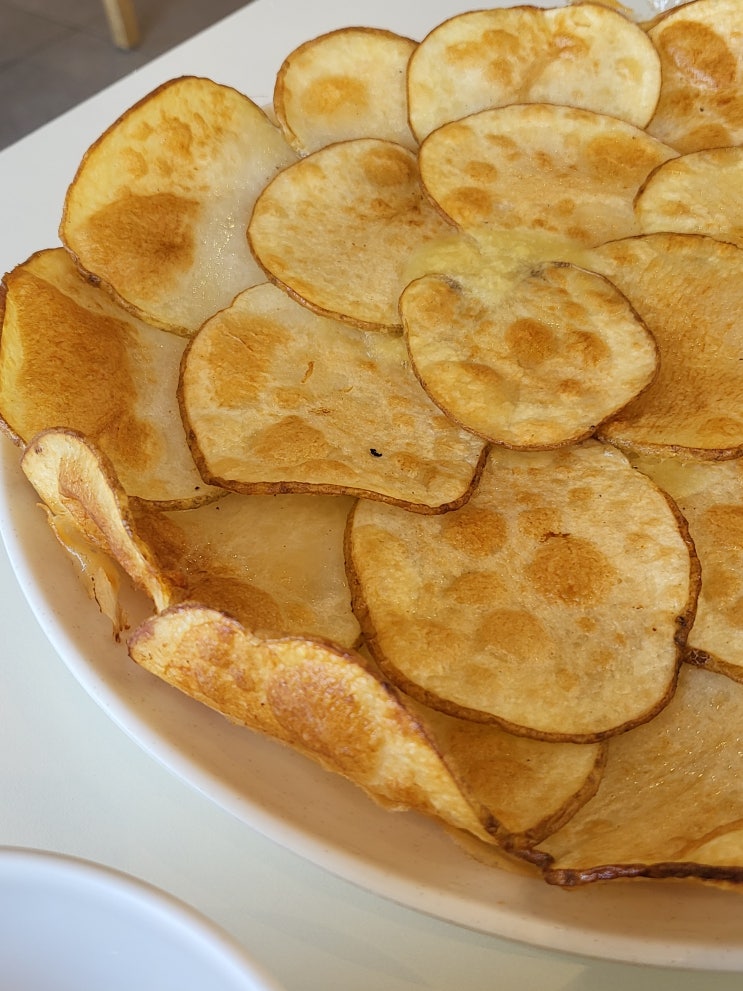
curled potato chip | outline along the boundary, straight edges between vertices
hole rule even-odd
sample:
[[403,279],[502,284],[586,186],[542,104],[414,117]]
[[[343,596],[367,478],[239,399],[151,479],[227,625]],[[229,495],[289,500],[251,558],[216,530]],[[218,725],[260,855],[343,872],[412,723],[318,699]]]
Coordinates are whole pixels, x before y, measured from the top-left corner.
[[411,809],[440,818],[487,841],[488,836],[425,734],[388,687],[371,675],[357,656],[328,643],[292,637],[268,640],[255,637],[232,618],[197,605],[183,604],[143,623],[128,641],[130,654],[136,662],[176,688],[240,724],[280,740],[357,784],[380,804],[397,809]]
[[659,56],[643,29],[618,12],[598,4],[582,3],[562,8],[542,9],[526,6],[469,11],[450,18],[432,30],[413,53],[408,67],[408,96],[412,129],[420,141],[441,125],[484,109],[512,104],[547,103],[575,106],[621,118],[643,128],[655,110],[661,85]]
[[482,269],[464,277],[430,276],[413,281],[401,294],[400,308],[413,367],[430,396],[452,419],[490,441],[512,447],[544,449],[582,440],[593,433],[598,425],[645,389],[656,373],[657,353],[655,342],[624,297],[602,277],[574,266],[558,263],[515,267],[507,274],[492,269],[484,259]]
[[60,248],[39,252],[5,276],[5,302],[0,341],[0,418],[8,433],[20,444],[28,443],[34,435],[47,428],[66,427],[90,438],[111,460],[125,489],[131,494],[172,506],[192,505],[213,498],[218,490],[205,484],[195,467],[181,422],[176,393],[184,341],[140,321],[115,304],[106,293],[81,278],[67,252]]
[[648,127],[650,133],[682,152],[739,144],[743,139],[743,19],[738,0],[694,0],[665,13],[649,28],[648,35],[660,55],[662,80],[658,105]]
[[361,138],[337,143],[309,155],[271,180],[257,200],[248,231],[251,248],[270,279],[311,309],[367,329],[399,328],[398,299],[406,283],[405,270],[410,255],[426,243],[449,235],[452,229],[426,197],[420,184],[416,155],[411,151],[391,141]]
[[22,468],[47,507],[47,518],[57,537],[91,578],[98,603],[119,633],[124,624],[118,605],[118,574],[110,564],[114,561],[151,600],[158,611],[185,599],[195,599],[208,606],[215,604],[262,634],[296,633],[329,637],[348,647],[358,639],[359,627],[351,609],[343,555],[343,532],[352,500],[320,496],[268,497],[231,495],[195,509],[166,512],[151,504],[128,498],[107,458],[78,433],[50,430],[35,437],[23,455]]
[[738,316],[743,310],[743,249],[703,235],[658,233],[608,243],[594,250],[592,267],[613,282],[626,296],[654,336],[660,352],[659,374],[647,390],[599,428],[600,436],[621,447],[650,453],[675,452],[686,457],[720,460],[743,455],[743,411],[739,400],[743,386],[743,324]]
[[742,744],[739,727],[743,724],[743,686],[717,674],[683,665],[674,698],[654,720],[608,742],[607,763],[597,793],[563,827],[540,844],[534,859],[541,859],[547,881],[567,886],[626,877],[686,877],[743,882],[743,777],[740,773]]
[[635,208],[642,233],[665,231],[705,234],[743,246],[743,147],[709,149],[680,156],[665,163],[652,173],[640,191],[635,203]]
[[457,226],[476,233],[481,226],[516,232],[527,230],[564,237],[580,245],[594,245],[640,232],[633,210],[634,196],[650,172],[664,162],[677,153],[634,125],[610,116],[576,108],[543,104],[523,104],[485,110],[439,128],[423,141],[419,154],[421,178],[430,196]]
[[355,138],[381,138],[414,148],[416,143],[409,126],[406,81],[407,63],[417,44],[412,40],[381,28],[348,27],[327,33],[304,43],[285,59],[276,77],[273,103],[276,116],[290,144],[300,153],[306,154],[337,141]]
[[693,614],[698,582],[697,563],[681,518],[662,492],[615,450],[593,441],[556,451],[532,453],[493,449],[477,489],[465,507],[440,517],[414,517],[396,508],[360,500],[350,518],[346,553],[356,611],[369,649],[385,674],[409,694],[433,708],[474,720],[497,722],[512,731],[549,740],[596,741],[655,716],[672,695],[682,646]]
[[421,512],[439,512],[466,499],[479,472],[484,442],[451,422],[429,399],[410,369],[401,337],[361,331],[303,308],[275,286],[266,283],[243,292],[230,307],[206,323],[191,342],[182,368],[181,401],[195,456],[204,477],[237,491],[256,493],[300,492],[345,493],[390,501]]
[[297,158],[278,128],[252,100],[232,89],[203,78],[184,77],[165,83],[126,112],[87,151],[66,196],[59,236],[83,269],[119,298],[123,305],[155,325],[187,336],[246,287],[264,280],[251,254],[244,238],[254,200],[269,178]]
[[671,495],[686,519],[701,564],[702,580],[695,619],[687,640],[687,658],[743,682],[743,496],[743,459],[720,462],[692,462],[671,458],[633,456],[633,463]]

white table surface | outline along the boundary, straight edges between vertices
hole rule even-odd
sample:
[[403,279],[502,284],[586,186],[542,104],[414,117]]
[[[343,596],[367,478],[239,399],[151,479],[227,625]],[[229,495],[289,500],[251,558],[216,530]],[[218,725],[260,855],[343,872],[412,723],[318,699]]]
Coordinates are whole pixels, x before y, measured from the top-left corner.
[[[50,646],[26,604],[4,552],[0,551],[0,594],[2,622],[0,650],[0,844],[69,853],[123,870],[165,889],[200,910],[238,939],[264,968],[290,991],[348,988],[358,991],[410,991],[414,989],[586,991],[632,988],[636,991],[687,991],[703,987],[709,991],[740,988],[741,976],[654,968],[585,959],[513,943],[446,923],[380,898],[326,872],[257,833],[182,782],[140,749],[88,696]],[[38,249],[56,244],[56,229],[64,193],[85,148],[121,112],[163,80],[182,74],[202,74],[232,85],[257,98],[267,96],[277,67],[276,50],[284,54],[308,37],[344,23],[373,23],[413,35],[422,13],[417,0],[378,0],[370,13],[369,3],[291,0],[259,0],[0,154],[0,267],[5,272]],[[440,12],[459,5],[434,1],[425,13],[433,26]],[[260,42],[278,23],[282,26],[281,47]]]

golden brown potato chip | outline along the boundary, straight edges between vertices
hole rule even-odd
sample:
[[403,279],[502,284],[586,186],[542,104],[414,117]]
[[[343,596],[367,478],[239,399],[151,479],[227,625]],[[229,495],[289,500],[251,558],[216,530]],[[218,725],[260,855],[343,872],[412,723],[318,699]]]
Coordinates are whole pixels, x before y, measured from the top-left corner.
[[743,246],[743,147],[711,149],[688,154],[666,162],[651,174],[636,199],[635,208],[642,233],[665,231],[705,234]]
[[112,562],[117,563],[139,588],[146,592],[159,610],[170,602],[171,588],[149,546],[138,534],[130,501],[108,458],[73,430],[51,430],[40,432],[26,447],[21,462],[21,467],[43,502],[49,525],[57,538],[77,563],[103,613],[110,618],[117,636],[127,621],[118,604],[118,574]]
[[359,139],[336,143],[309,155],[271,181],[257,200],[248,231],[251,248],[271,280],[288,290],[295,298],[316,311],[368,329],[391,329],[399,326],[398,299],[406,283],[405,268],[411,254],[423,244],[450,235],[452,228],[429,202],[421,187],[415,153],[393,142],[375,139]]
[[440,125],[484,109],[511,104],[541,102],[576,106],[624,119],[643,128],[655,110],[661,85],[659,56],[643,30],[624,15],[599,4],[579,3],[564,8],[540,9],[528,6],[470,11],[455,16],[434,28],[411,57],[408,74],[408,94],[412,128],[420,140]]
[[311,495],[257,496],[233,494],[197,509],[164,513],[149,505],[134,504],[133,513],[136,530],[170,584],[169,604],[188,599],[228,612],[257,635],[307,635],[325,637],[343,646],[352,646],[359,638],[359,625],[352,611],[343,555],[343,532],[353,502],[352,498]]
[[118,297],[125,306],[154,325],[183,334],[193,333],[207,317],[227,305],[240,290],[264,280],[244,237],[256,195],[276,172],[297,159],[281,132],[253,102],[235,90],[203,78],[185,77],[165,83],[119,118],[88,150],[67,193],[59,236],[82,268]]
[[647,128],[650,133],[682,152],[739,144],[743,139],[743,11],[738,0],[695,0],[661,16],[647,33],[660,55],[662,81],[657,109]]
[[409,351],[416,372],[429,395],[451,418],[489,441],[512,447],[542,449],[564,445],[590,436],[599,424],[644,390],[656,373],[657,351],[654,340],[626,300],[606,279],[584,269],[560,263],[522,265],[510,258],[510,271],[499,271],[483,257],[480,269],[461,277],[429,276],[416,280],[402,292],[400,307]]
[[430,401],[410,369],[401,337],[358,330],[305,309],[269,283],[242,293],[230,307],[208,322],[190,343],[182,370],[181,401],[197,461],[204,477],[235,490],[254,493],[309,492],[360,494],[389,501],[423,512],[440,511],[465,500],[478,474],[484,443],[455,425]]
[[297,638],[259,639],[223,613],[196,605],[183,604],[145,622],[131,637],[128,650],[135,661],[157,676],[235,722],[278,739],[354,782],[382,805],[396,809],[411,809],[440,818],[454,827],[469,830],[482,839],[489,838],[428,739],[391,690],[367,671],[357,656],[328,643]]
[[273,103],[277,118],[290,144],[300,153],[306,154],[337,141],[355,138],[381,138],[415,149],[416,142],[409,128],[406,83],[407,64],[417,42],[386,30],[360,27],[347,27],[325,34],[306,42],[287,56],[277,75]]
[[740,400],[743,389],[743,325],[738,316],[743,310],[743,249],[702,235],[656,233],[607,244],[595,250],[592,267],[603,274],[624,293],[656,339],[660,354],[659,375],[646,391],[598,429],[601,436],[620,446],[648,453],[670,451],[697,458],[724,459],[743,455],[743,411]]
[[696,616],[687,640],[687,657],[743,682],[743,459],[721,462],[683,462],[677,459],[635,456],[632,461],[672,497],[685,517],[700,560],[702,577]]
[[743,777],[740,773],[743,714],[743,686],[719,675],[684,664],[673,700],[655,719],[609,742],[606,769],[596,794],[566,825],[539,846],[549,882],[570,886],[598,880],[627,877],[688,877],[743,882]]
[[24,444],[43,429],[64,426],[84,434],[110,458],[125,489],[132,495],[174,506],[192,505],[213,498],[218,491],[203,482],[192,459],[180,418],[176,392],[184,341],[147,325],[116,305],[102,290],[83,280],[62,248],[41,251],[4,277],[5,302],[0,341],[0,422],[17,443]]
[[692,617],[697,589],[697,565],[679,514],[660,491],[615,449],[591,441],[553,452],[513,452],[494,448],[476,491],[463,508],[438,517],[414,517],[397,508],[360,500],[350,519],[346,553],[356,610],[368,647],[386,675],[412,696],[437,709],[479,721],[494,721],[513,731],[545,739],[582,741],[599,740],[652,717],[671,697],[685,633]]
[[432,198],[458,227],[475,232],[484,227],[563,236],[580,245],[594,245],[640,232],[633,210],[634,196],[650,172],[677,153],[637,127],[619,119],[581,109],[543,104],[527,104],[482,111],[437,129],[422,143],[419,155],[421,179]]
[[403,704],[411,710],[432,739],[463,794],[475,810],[480,810],[480,817],[488,832],[505,848],[511,850],[527,847],[539,842],[569,819],[595,792],[601,777],[607,744],[586,744],[551,742],[516,736],[495,725],[474,722],[447,715],[403,697]]

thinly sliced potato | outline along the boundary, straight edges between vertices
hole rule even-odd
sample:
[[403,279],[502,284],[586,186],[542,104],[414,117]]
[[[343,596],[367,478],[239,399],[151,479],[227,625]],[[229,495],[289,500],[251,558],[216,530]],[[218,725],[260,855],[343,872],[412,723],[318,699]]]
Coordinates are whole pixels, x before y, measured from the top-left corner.
[[66,251],[60,248],[39,252],[4,277],[5,302],[0,341],[0,423],[18,444],[28,443],[34,435],[47,428],[66,427],[84,434],[110,458],[127,493],[172,506],[192,505],[214,498],[219,490],[205,484],[193,462],[181,421],[176,394],[184,341],[144,323],[117,306],[106,293],[81,278]]
[[55,535],[76,563],[101,610],[111,621],[117,638],[128,622],[119,605],[119,575],[114,562],[128,575],[135,585],[146,593],[158,609],[166,608],[173,591],[151,549],[138,533],[130,501],[108,458],[79,434],[69,430],[50,429],[37,435],[25,449],[21,462],[22,469],[43,502],[48,522]]
[[47,518],[57,537],[92,580],[96,599],[119,633],[124,624],[118,606],[116,563],[152,601],[157,611],[187,599],[226,610],[260,635],[294,634],[328,637],[347,647],[357,641],[360,629],[351,609],[343,555],[343,534],[352,499],[315,496],[254,497],[227,495],[219,501],[193,509],[167,512],[150,503],[128,498],[107,458],[83,437],[69,431],[51,431],[36,436],[24,453],[21,466],[46,506]]
[[516,736],[497,726],[453,717],[403,697],[403,704],[410,709],[435,743],[453,777],[474,809],[479,809],[482,824],[504,849],[512,851],[531,847],[559,828],[594,794],[600,781],[605,760],[606,744],[586,744],[551,742]]
[[681,518],[662,492],[615,450],[593,441],[557,451],[532,453],[493,449],[477,490],[462,509],[438,517],[414,517],[397,508],[360,500],[350,519],[346,552],[356,610],[368,647],[386,675],[412,696],[436,709],[475,720],[497,722],[509,730],[539,738],[583,742],[600,740],[653,717],[671,698],[686,631],[693,616],[698,580],[697,563]]
[[84,271],[118,297],[123,304],[154,325],[185,335],[194,332],[205,319],[229,303],[239,291],[264,279],[246,244],[245,233],[256,196],[274,174],[297,159],[277,126],[250,99],[233,89],[202,78],[184,77],[167,82],[126,112],[88,150],[67,193],[59,235]]
[[705,234],[743,246],[743,147],[709,149],[680,156],[665,163],[651,174],[638,195],[634,205],[642,233],[665,231]]
[[260,639],[224,613],[185,603],[145,622],[131,637],[128,650],[135,661],[160,678],[233,721],[278,739],[357,784],[381,805],[395,809],[411,809],[440,818],[487,841],[489,837],[425,734],[389,688],[367,671],[360,658],[329,643],[298,638]]
[[307,154],[334,142],[356,138],[381,138],[415,149],[416,143],[409,126],[406,81],[408,61],[417,44],[413,40],[380,28],[348,27],[327,33],[304,43],[287,57],[280,68],[275,82],[273,103],[276,116],[290,144],[301,154]]
[[586,110],[545,104],[523,104],[482,111],[438,128],[422,143],[419,154],[421,178],[430,196],[458,227],[475,233],[482,227],[519,232],[524,230],[568,238],[580,245],[591,246],[639,232],[632,203],[642,183],[652,170],[677,153],[628,122]]
[[659,56],[642,28],[619,12],[599,4],[579,3],[564,8],[540,9],[530,6],[477,10],[456,15],[433,29],[411,57],[408,74],[408,95],[412,128],[420,141],[441,125],[484,109],[518,103],[541,102],[576,106],[621,118],[644,128],[656,108],[661,85]]
[[171,585],[170,604],[187,599],[228,612],[254,633],[265,636],[300,635],[327,637],[342,646],[352,646],[359,638],[359,625],[351,609],[343,552],[343,536],[347,517],[353,505],[352,498],[312,495],[254,496],[230,494],[216,502],[193,510],[164,513],[149,505],[135,504],[132,509],[137,531]]
[[597,792],[565,826],[542,843],[533,857],[542,860],[548,882],[568,886],[625,877],[674,877],[743,882],[743,776],[741,769],[743,710],[743,687],[728,678],[684,664],[673,701],[654,720],[609,742],[607,764]]
[[661,16],[647,31],[660,56],[662,80],[657,110],[648,125],[649,132],[684,153],[709,148],[736,145],[743,141],[743,11],[738,0],[694,0]]
[[659,373],[651,387],[598,429],[601,436],[616,445],[649,453],[675,452],[686,457],[719,460],[743,455],[743,410],[740,399],[743,388],[743,320],[743,249],[702,235],[656,233],[603,245],[593,252],[592,267],[613,282],[627,297],[655,337],[660,353]]
[[423,512],[441,511],[465,501],[478,474],[484,447],[483,441],[455,425],[431,402],[410,369],[401,337],[361,331],[307,310],[270,283],[242,293],[230,307],[208,322],[191,342],[182,367],[181,400],[196,459],[204,477],[237,491],[260,493],[295,492],[346,493],[389,501]]
[[406,283],[405,271],[410,255],[425,244],[452,234],[452,228],[428,200],[421,186],[415,153],[391,141],[361,138],[333,144],[308,156],[275,177],[258,197],[248,231],[250,246],[269,278],[311,309],[367,329],[399,328],[398,299]]
[[702,579],[696,616],[687,640],[687,658],[743,682],[743,460],[739,459],[718,463],[681,461],[675,458],[634,456],[633,463],[673,497],[687,521],[701,563]]
[[481,269],[463,277],[429,276],[414,281],[402,292],[400,308],[414,370],[431,398],[456,421],[489,441],[515,448],[546,449],[582,440],[594,433],[597,426],[644,390],[655,376],[657,361],[656,343],[624,297],[603,277],[574,266],[558,263],[514,267],[500,278],[484,258]]

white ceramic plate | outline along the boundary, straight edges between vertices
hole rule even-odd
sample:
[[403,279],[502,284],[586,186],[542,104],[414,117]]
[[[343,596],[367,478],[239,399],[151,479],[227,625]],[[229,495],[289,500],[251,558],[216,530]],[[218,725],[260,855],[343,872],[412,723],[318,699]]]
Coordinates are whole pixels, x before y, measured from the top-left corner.
[[2,987],[26,991],[168,991],[279,991],[279,986],[268,979],[224,932],[174,897],[132,877],[91,862],[42,851],[0,847],[0,954]]
[[[15,572],[34,613],[58,653],[85,689],[136,742],[170,770],[251,827],[323,867],[374,892],[408,906],[470,928],[550,948],[628,962],[724,970],[743,970],[743,933],[739,924],[740,896],[682,883],[620,882],[565,893],[540,882],[486,868],[464,855],[436,825],[413,815],[393,815],[379,809],[350,784],[271,741],[239,729],[128,663],[124,647],[113,643],[108,622],[97,614],[43,521],[33,493],[17,467],[17,452],[5,441],[0,452],[0,528]],[[343,5],[318,2],[304,18],[313,22],[316,33],[344,23],[375,23],[418,37],[438,20],[466,5],[456,0],[432,0],[426,4],[401,4],[396,0],[349,0]],[[286,33],[312,31],[301,24],[304,5],[297,6],[297,18],[286,19],[283,0],[258,0],[245,11],[254,30],[240,41],[240,65],[276,65],[298,39]],[[272,81],[262,76],[251,83],[251,95],[270,92]],[[639,9],[646,17],[652,8],[643,0]]]

